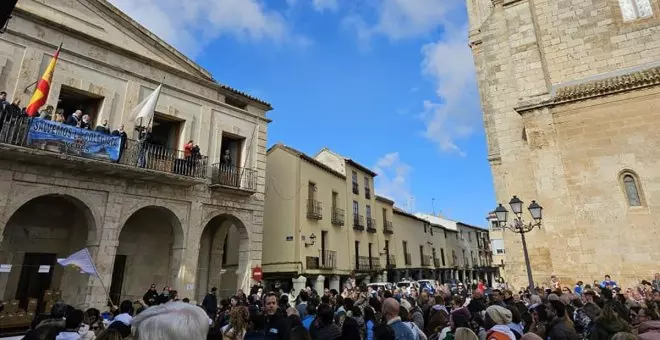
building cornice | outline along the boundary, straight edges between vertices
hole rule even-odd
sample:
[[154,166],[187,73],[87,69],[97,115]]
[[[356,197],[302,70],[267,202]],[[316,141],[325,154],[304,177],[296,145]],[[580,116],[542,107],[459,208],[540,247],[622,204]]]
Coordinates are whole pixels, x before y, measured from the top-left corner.
[[378,201],[392,205],[396,204],[395,203],[394,201],[382,196],[376,195],[376,200]]
[[269,154],[275,149],[280,149],[300,158],[300,159],[304,160],[313,165],[329,173],[346,181],[346,176],[334,170],[321,162],[298,150],[283,144],[277,143],[269,148],[266,153]]
[[521,115],[526,112],[538,109],[560,105],[618,93],[630,91],[658,85],[660,84],[660,66],[655,66],[650,68],[639,70],[629,73],[585,82],[577,84],[562,86],[557,88],[549,99],[529,102],[524,103],[514,108]]

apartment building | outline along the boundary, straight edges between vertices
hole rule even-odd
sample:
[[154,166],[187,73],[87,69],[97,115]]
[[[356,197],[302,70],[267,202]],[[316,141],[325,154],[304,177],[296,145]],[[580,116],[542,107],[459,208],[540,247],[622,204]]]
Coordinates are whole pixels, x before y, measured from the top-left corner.
[[[374,193],[374,179],[378,174],[353,160],[325,148],[313,157],[283,144],[276,144],[267,151],[268,170],[264,222],[263,269],[266,286],[299,289],[308,285],[320,291],[325,287],[340,290],[351,276],[359,283],[380,282],[396,282],[403,279],[467,280],[479,277],[487,278],[484,268],[479,266],[480,251],[477,233],[480,229],[462,223],[459,230],[468,229],[473,242],[459,242],[457,223],[449,220],[433,220],[414,215],[397,208],[394,201]],[[467,254],[474,254],[475,261],[463,261],[461,246],[466,248]]]
[[[62,124],[53,120],[4,116],[0,128],[0,262],[0,301],[18,300],[22,309],[30,298],[40,299],[46,286],[61,293],[62,300],[73,306],[106,308],[106,287],[115,303],[141,298],[151,284],[176,288],[180,297],[198,300],[213,286],[233,295],[238,288],[246,289],[252,284],[251,271],[261,263],[262,227],[265,186],[266,145],[269,104],[215,81],[211,74],[104,0],[23,0],[19,2],[4,34],[0,35],[0,91],[7,91],[9,100],[27,104],[36,84],[61,42],[62,48],[46,102],[66,118],[78,109],[91,118],[92,128],[107,122],[108,129],[127,134],[122,138]],[[90,279],[75,269],[59,266],[55,260],[87,248],[101,279]],[[152,121],[136,122],[130,112],[161,83],[162,89]],[[190,139],[200,148],[194,157],[183,149]],[[150,125],[150,140],[137,138]]]

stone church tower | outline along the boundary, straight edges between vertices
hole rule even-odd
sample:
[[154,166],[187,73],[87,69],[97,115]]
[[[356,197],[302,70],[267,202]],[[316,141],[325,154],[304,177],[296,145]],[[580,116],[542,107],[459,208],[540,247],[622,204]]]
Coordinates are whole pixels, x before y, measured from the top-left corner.
[[[543,227],[526,234],[535,282],[546,285],[551,275],[557,275],[563,283],[572,286],[578,279],[590,284],[608,274],[622,285],[629,285],[644,279],[651,279],[657,268],[660,207],[660,86],[660,0],[467,0],[471,46],[476,67],[488,144],[488,158],[493,174],[497,199],[506,206],[513,194],[528,203],[536,199],[544,208]],[[506,252],[506,279],[517,287],[526,286],[527,282],[520,238],[517,234],[505,232]]]

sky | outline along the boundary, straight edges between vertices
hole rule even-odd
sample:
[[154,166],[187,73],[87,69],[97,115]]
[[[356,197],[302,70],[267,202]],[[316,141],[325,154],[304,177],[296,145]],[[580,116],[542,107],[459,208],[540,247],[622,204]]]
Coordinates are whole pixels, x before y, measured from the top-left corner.
[[268,129],[269,145],[280,142],[314,156],[324,146],[377,171],[375,193],[394,199],[401,209],[437,214],[472,225],[486,226],[485,216],[496,206],[472,56],[467,43],[467,15],[464,0],[113,0],[109,1],[211,72],[218,81],[271,103],[274,109],[267,116],[273,120]]

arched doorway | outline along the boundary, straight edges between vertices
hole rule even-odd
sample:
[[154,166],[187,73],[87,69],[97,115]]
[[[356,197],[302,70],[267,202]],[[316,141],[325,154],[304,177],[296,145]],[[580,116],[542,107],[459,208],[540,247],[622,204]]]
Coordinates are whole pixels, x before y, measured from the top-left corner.
[[201,236],[197,273],[197,300],[201,301],[206,293],[213,287],[218,287],[218,297],[226,298],[236,294],[239,288],[246,290],[250,285],[250,249],[248,232],[244,224],[233,215],[224,214],[212,218],[205,226]]
[[152,283],[156,285],[159,291],[166,285],[181,292],[185,287],[174,287],[180,266],[183,246],[183,231],[181,223],[177,216],[167,208],[156,206],[147,206],[136,211],[126,220],[119,234],[119,241],[115,258],[111,284],[109,293],[113,301],[117,304],[123,300],[133,300],[141,299]]
[[29,299],[36,298],[41,301],[45,290],[61,291],[61,300],[71,305],[80,305],[84,303],[86,290],[90,277],[73,268],[65,268],[57,264],[57,258],[64,258],[86,247],[89,240],[94,240],[97,234],[95,221],[89,207],[78,199],[71,196],[51,194],[33,198],[22,205],[11,215],[3,231],[3,238],[0,244],[0,264],[11,266],[8,272],[0,272],[0,298],[5,301],[17,299],[21,308],[25,308]]

